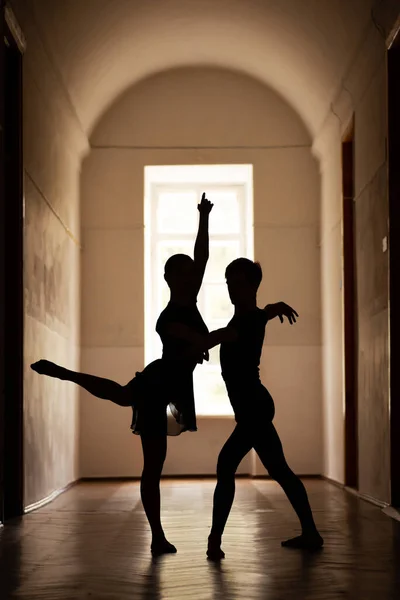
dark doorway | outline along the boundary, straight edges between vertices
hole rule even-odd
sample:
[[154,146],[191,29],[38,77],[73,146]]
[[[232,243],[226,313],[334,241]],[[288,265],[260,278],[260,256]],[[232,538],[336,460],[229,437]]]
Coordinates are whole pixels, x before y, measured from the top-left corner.
[[400,327],[400,316],[399,312],[400,290],[398,278],[400,266],[400,112],[400,34],[399,31],[388,51],[388,138],[389,206],[389,268],[390,302],[389,306],[390,314],[389,348],[390,356],[390,408],[391,430],[391,504],[396,507],[400,507],[400,355],[399,343]]
[[[5,275],[4,271],[5,261],[4,245],[5,231],[5,211],[4,188],[4,45],[2,42],[0,45],[0,523],[4,520],[4,512],[3,508],[4,502],[4,408],[5,401],[4,396],[4,388],[5,374],[4,370],[5,350],[4,330],[5,318],[4,294],[5,292]],[[4,23],[3,18],[0,18],[0,29],[1,41],[4,37]],[[0,0],[0,9],[3,13],[3,2]]]
[[354,189],[354,120],[342,142],[342,185],[343,207],[343,253],[344,269],[343,280],[344,302],[344,355],[345,363],[344,367],[345,389],[345,485],[357,489],[358,485],[358,437],[357,414],[357,322],[356,297],[355,242],[354,238],[355,224]]
[[2,399],[2,521],[23,514],[23,454],[22,450],[23,428],[23,213],[22,158],[22,54],[2,13],[1,17],[3,31],[2,42],[2,113],[1,117],[2,131],[2,191],[1,218],[3,225],[1,232],[2,267],[0,273],[2,280],[0,286],[2,297],[1,315],[2,321],[1,353]]

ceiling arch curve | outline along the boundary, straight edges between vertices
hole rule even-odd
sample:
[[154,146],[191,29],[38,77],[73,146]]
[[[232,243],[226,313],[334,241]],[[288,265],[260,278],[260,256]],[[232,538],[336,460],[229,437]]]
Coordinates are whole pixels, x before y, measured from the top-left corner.
[[165,148],[203,148],[290,148],[311,147],[311,136],[299,114],[274,90],[253,78],[238,72],[214,67],[179,67],[154,74],[142,80],[123,92],[100,117],[92,131],[90,142],[92,148],[116,147]]
[[89,137],[98,119],[124,90],[152,74],[177,67],[212,66],[242,72],[262,82],[282,96],[299,114],[313,137],[324,120],[345,68],[360,41],[370,16],[372,0],[279,0],[84,0],[66,0],[62,3],[51,0],[33,0],[32,4],[35,20],[59,70],[83,127]]

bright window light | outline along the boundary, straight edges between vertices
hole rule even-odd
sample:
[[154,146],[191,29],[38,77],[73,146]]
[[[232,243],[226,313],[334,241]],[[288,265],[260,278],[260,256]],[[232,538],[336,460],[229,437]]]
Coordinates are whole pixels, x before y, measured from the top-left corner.
[[[193,257],[194,246],[198,224],[197,206],[204,191],[214,205],[210,217],[210,255],[201,289],[198,298],[198,308],[210,331],[225,326],[233,316],[233,307],[230,301],[225,282],[225,268],[233,260],[241,256],[253,259],[253,165],[196,165],[192,166],[145,166],[145,354],[146,364],[161,356],[162,346],[155,329],[157,318],[169,301],[169,290],[164,278],[164,266],[167,259],[175,253],[184,253]],[[194,374],[196,409],[197,415],[231,415],[232,411],[221,375],[219,360],[219,346],[210,352],[210,360],[197,367]]]

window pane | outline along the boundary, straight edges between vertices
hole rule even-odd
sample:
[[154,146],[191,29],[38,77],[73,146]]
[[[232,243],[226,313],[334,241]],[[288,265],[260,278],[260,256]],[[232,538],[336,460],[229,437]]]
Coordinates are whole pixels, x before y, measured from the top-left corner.
[[160,193],[158,197],[157,208],[157,229],[159,233],[171,233],[196,234],[198,223],[198,213],[197,206],[198,202],[197,193],[192,191],[179,191],[175,192],[170,192]]
[[193,244],[186,242],[172,241],[166,242],[164,241],[157,244],[156,252],[157,258],[156,277],[155,288],[157,291],[157,309],[159,313],[164,309],[168,302],[169,301],[170,293],[169,289],[163,277],[165,263],[172,255],[180,253],[191,256],[193,249]]
[[244,223],[240,224],[240,211],[238,195],[235,191],[211,191],[207,196],[214,205],[210,215],[210,234],[216,234],[239,233],[242,225],[244,228]]
[[219,346],[216,346],[209,351],[209,360],[206,364],[211,366],[215,366],[219,367],[220,365],[219,350]]
[[233,306],[230,300],[227,288],[225,284],[204,284],[205,304],[205,317],[206,323],[220,319],[226,321],[226,323],[233,317]]
[[229,263],[240,257],[240,241],[212,242],[211,240],[210,247],[209,260],[206,267],[205,278],[206,281],[225,282],[225,270]]
[[164,241],[158,243],[157,253],[158,259],[158,265],[159,271],[164,272],[164,266],[166,262],[172,255],[177,254],[186,254],[191,257],[193,257],[193,248],[194,244],[190,242],[170,241],[166,242]]
[[196,413],[199,415],[231,415],[233,412],[226,392],[226,388],[219,369],[214,369],[201,366],[196,369],[194,375],[194,385],[195,393]]
[[[164,280],[162,284],[162,289],[159,307],[159,308],[160,313],[167,305],[169,301],[170,295],[170,291],[165,281]],[[158,314],[157,317],[158,319]]]
[[[192,257],[199,218],[197,207],[203,190],[214,205],[210,217],[210,257],[205,273],[204,281],[198,296],[198,307],[210,331],[226,326],[233,316],[234,310],[229,298],[225,281],[225,269],[230,262],[244,254],[244,246],[246,239],[245,204],[247,197],[244,193],[244,188],[235,177],[229,184],[226,177],[220,180],[213,175],[208,182],[200,187],[199,180],[185,176],[174,179],[170,174],[164,181],[160,176],[151,184],[151,195],[148,199],[153,209],[150,225],[151,244],[150,257],[151,285],[151,296],[148,300],[150,305],[145,308],[151,312],[154,323],[152,332],[147,334],[154,358],[161,356],[161,344],[158,336],[154,330],[156,320],[169,301],[170,291],[164,279],[164,266],[169,257],[175,254],[186,254]],[[210,350],[210,360],[195,368],[195,393],[197,413],[201,415],[229,415],[233,414],[221,375],[219,357],[219,346]],[[177,166],[175,176],[179,172]]]

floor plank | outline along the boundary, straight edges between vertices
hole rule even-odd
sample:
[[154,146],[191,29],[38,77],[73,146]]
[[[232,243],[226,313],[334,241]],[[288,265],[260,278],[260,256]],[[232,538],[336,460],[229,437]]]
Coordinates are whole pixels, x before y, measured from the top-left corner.
[[303,600],[358,599],[367,600],[400,600],[400,523],[383,514],[381,510],[324,481],[305,480],[317,524],[327,544],[322,552],[312,555],[280,547],[280,541],[298,532],[297,519],[281,489],[273,481],[238,479],[235,502],[224,537],[225,560],[219,569],[205,559],[205,546],[211,519],[212,498],[215,480],[165,480],[162,485],[163,519],[167,536],[178,548],[178,553],[152,562],[149,551],[150,535],[140,499],[138,482],[84,482],[69,490],[50,504],[6,526],[0,533],[0,599],[58,600],[90,598],[94,600],[152,599]]

